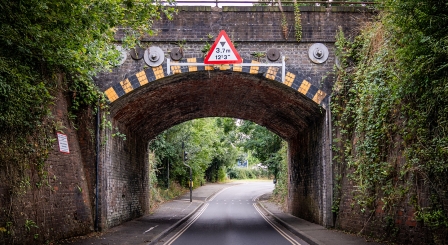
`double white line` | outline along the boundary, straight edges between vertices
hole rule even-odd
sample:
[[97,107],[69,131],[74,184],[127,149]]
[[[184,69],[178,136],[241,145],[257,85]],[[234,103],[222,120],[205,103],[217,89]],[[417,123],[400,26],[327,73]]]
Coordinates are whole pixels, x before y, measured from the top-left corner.
[[172,237],[166,242],[165,241],[164,245],[169,245],[171,244],[180,236],[198,219],[206,209],[208,207],[209,203],[206,203],[202,209],[190,220],[188,221],[187,225],[186,225]]
[[292,244],[295,245],[301,245],[300,243],[295,240],[286,233],[281,229],[274,223],[270,220],[268,218],[259,208],[256,203],[253,203],[253,205],[257,211],[265,220],[267,222],[281,235]]

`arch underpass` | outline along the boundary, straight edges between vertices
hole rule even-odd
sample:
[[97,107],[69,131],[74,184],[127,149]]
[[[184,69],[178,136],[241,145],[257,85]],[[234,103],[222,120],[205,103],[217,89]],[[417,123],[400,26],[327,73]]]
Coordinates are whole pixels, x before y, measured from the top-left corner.
[[[289,185],[288,208],[292,214],[316,223],[327,225],[331,223],[331,177],[328,156],[327,113],[323,106],[326,101],[325,93],[316,88],[298,74],[287,72],[285,81],[281,83],[280,72],[269,67],[253,67],[240,69],[236,66],[220,67],[205,67],[194,69],[184,67],[168,77],[165,64],[159,67],[143,70],[108,88],[105,93],[110,101],[110,114],[106,116],[112,123],[112,129],[102,130],[102,138],[106,139],[101,150],[99,167],[100,179],[100,221],[100,227],[105,228],[117,225],[125,221],[147,213],[149,208],[148,166],[146,156],[148,141],[170,127],[189,120],[206,117],[233,117],[252,121],[267,128],[277,134],[288,142]],[[111,136],[116,129],[125,134],[127,139]]]

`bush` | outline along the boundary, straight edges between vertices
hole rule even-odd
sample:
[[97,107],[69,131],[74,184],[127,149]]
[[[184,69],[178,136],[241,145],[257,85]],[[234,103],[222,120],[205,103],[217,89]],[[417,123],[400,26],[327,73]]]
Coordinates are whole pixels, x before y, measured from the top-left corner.
[[230,179],[253,179],[268,178],[269,176],[268,172],[266,170],[260,169],[256,169],[238,168],[230,168],[227,173]]

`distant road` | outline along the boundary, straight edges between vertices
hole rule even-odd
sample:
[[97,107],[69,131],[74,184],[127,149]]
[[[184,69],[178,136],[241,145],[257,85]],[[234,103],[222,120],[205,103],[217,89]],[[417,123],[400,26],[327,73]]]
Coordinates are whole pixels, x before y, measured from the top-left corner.
[[252,244],[257,245],[288,245],[293,244],[308,245],[293,235],[280,229],[280,226],[264,215],[258,207],[255,200],[259,196],[273,190],[274,186],[271,182],[253,182],[229,187],[223,190],[216,195],[212,197],[204,204],[203,208],[190,218],[187,222],[164,239],[158,244],[175,245],[248,245]]

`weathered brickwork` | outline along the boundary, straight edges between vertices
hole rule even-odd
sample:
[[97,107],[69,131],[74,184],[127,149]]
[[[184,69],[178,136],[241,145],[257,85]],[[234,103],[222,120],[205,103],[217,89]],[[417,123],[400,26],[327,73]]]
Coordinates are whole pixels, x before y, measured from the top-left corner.
[[[79,142],[78,133],[74,128],[68,118],[68,103],[64,93],[60,92],[56,97],[57,102],[52,110],[55,118],[60,124],[61,132],[67,135],[70,153],[61,153],[56,140],[43,170],[47,172],[47,176],[38,188],[36,184],[42,179],[38,175],[38,170],[33,169],[27,170],[30,178],[21,182],[29,181],[29,186],[25,186],[18,192],[11,193],[13,186],[7,186],[5,181],[0,182],[0,188],[7,191],[0,193],[0,226],[12,230],[16,236],[0,236],[0,244],[43,244],[65,238],[82,235],[93,231],[93,214],[91,204],[91,198],[86,180],[86,170],[83,168],[81,150]],[[6,178],[6,169],[0,169],[0,179]],[[7,222],[11,222],[12,227],[8,227]],[[37,227],[29,225],[33,222]],[[52,137],[56,138],[56,131]],[[30,229],[28,232],[26,223]]]
[[308,129],[296,138],[290,141],[288,146],[289,152],[289,184],[288,207],[290,212],[294,215],[318,224],[327,224],[329,214],[327,210],[329,203],[325,195],[323,195],[324,190],[323,186],[326,181],[324,178],[324,166],[328,159],[324,159],[325,155],[322,149],[325,136],[324,115],[313,122]]
[[[341,200],[339,204],[339,211],[335,223],[336,228],[349,231],[355,233],[360,233],[369,235],[375,238],[379,238],[396,242],[400,244],[434,244],[431,241],[438,239],[439,244],[446,244],[446,235],[443,229],[435,231],[423,226],[423,222],[418,222],[415,216],[416,211],[409,197],[404,198],[398,205],[390,206],[385,209],[385,205],[381,200],[376,203],[373,213],[361,211],[354,198],[357,189],[346,175],[352,174],[352,170],[347,170],[342,178],[340,185],[342,190]],[[431,198],[429,193],[426,190],[426,185],[422,179],[418,181],[420,193],[419,193],[421,200],[428,200]],[[393,160],[396,161],[397,165],[405,164],[405,160],[400,156]],[[400,151],[400,149],[394,149],[393,151]]]
[[[103,144],[101,148],[100,165],[100,208],[99,213],[100,217],[99,228],[102,230],[118,225],[124,222],[141,216],[149,211],[149,196],[148,177],[149,175],[147,161],[145,161],[146,153],[146,141],[141,140],[135,133],[128,131],[118,123],[114,121],[113,129],[103,130],[101,137]],[[117,131],[126,135],[126,139],[117,136],[113,136]],[[102,115],[108,120],[107,115]]]
[[[68,120],[67,99],[60,93],[53,114],[64,124],[70,147],[70,154],[60,153],[56,144],[47,162],[51,188],[36,189],[12,200],[7,186],[0,185],[0,203],[2,207],[11,206],[14,212],[21,215],[14,218],[21,230],[15,230],[19,234],[27,234],[24,224],[26,220],[34,220],[39,227],[39,241],[51,241],[92,232],[97,216],[100,230],[105,230],[149,212],[149,195],[148,167],[146,153],[148,141],[164,130],[187,120],[211,116],[232,117],[250,120],[267,127],[288,141],[289,181],[288,207],[292,214],[316,223],[345,230],[386,237],[395,232],[398,241],[411,244],[424,244],[427,233],[416,220],[410,200],[404,200],[402,206],[397,208],[397,214],[391,222],[399,230],[392,230],[384,226],[384,220],[388,218],[379,202],[373,217],[365,215],[353,205],[353,185],[347,177],[341,181],[342,196],[339,213],[335,220],[331,211],[333,184],[329,135],[328,97],[331,93],[334,79],[332,73],[335,62],[335,34],[340,27],[348,37],[354,36],[365,22],[370,21],[374,13],[364,8],[316,7],[301,7],[303,34],[301,42],[296,41],[294,35],[294,15],[292,7],[284,7],[290,30],[286,40],[281,30],[281,13],[276,7],[225,7],[221,8],[199,7],[179,7],[179,12],[172,21],[165,18],[153,24],[157,34],[142,40],[142,47],[156,46],[162,48],[167,59],[171,50],[182,45],[184,54],[182,62],[202,62],[204,55],[202,49],[208,44],[212,44],[220,30],[226,30],[245,62],[270,63],[265,57],[256,57],[272,48],[280,50],[281,55],[286,57],[287,79],[282,83],[279,70],[263,67],[234,69],[235,67],[197,68],[194,72],[186,67],[173,68],[174,75],[168,76],[166,72],[166,61],[158,68],[149,67],[143,60],[133,60],[129,54],[124,64],[116,67],[111,72],[98,75],[95,80],[99,88],[105,92],[111,103],[110,115],[101,113],[101,118],[112,121],[112,128],[102,129],[99,141],[101,145],[98,166],[98,187],[96,183],[94,116],[90,110],[83,111],[78,115],[77,132]],[[308,49],[315,43],[324,43],[329,51],[328,61],[316,65],[308,57]],[[33,236],[23,236],[23,243],[34,243]],[[319,90],[324,94],[323,101],[314,98]],[[118,131],[126,135],[126,140],[113,135]],[[123,38],[122,34],[118,34],[117,39]],[[94,212],[98,204],[98,213]],[[32,228],[31,233],[38,230]]]
[[[166,59],[161,66],[156,68],[149,67],[143,60],[135,60],[128,56],[124,63],[110,73],[97,75],[96,82],[105,93],[111,103],[110,119],[128,135],[128,140],[123,142],[118,138],[111,138],[103,148],[101,168],[102,172],[101,223],[104,229],[146,212],[145,202],[136,200],[129,192],[145,191],[136,187],[139,182],[133,182],[132,173],[145,166],[143,156],[136,160],[135,155],[144,156],[145,150],[143,146],[136,152],[136,145],[143,145],[162,131],[187,120],[210,116],[225,116],[251,120],[272,130],[289,142],[289,158],[291,175],[289,209],[296,215],[320,224],[328,225],[333,224],[331,210],[332,175],[329,163],[328,116],[318,103],[325,107],[333,84],[332,70],[335,63],[334,44],[336,32],[339,26],[348,34],[356,32],[360,25],[372,17],[372,13],[364,9],[309,7],[302,8],[303,40],[299,43],[294,39],[293,18],[293,8],[284,8],[291,29],[286,41],[281,31],[280,14],[277,8],[265,7],[225,7],[221,9],[205,7],[179,7],[179,12],[172,21],[163,19],[154,23],[157,35],[142,40],[142,47],[157,46],[163,50]],[[265,57],[259,57],[273,47],[280,50],[281,55],[286,57],[286,79],[283,85],[279,69],[266,67],[245,68],[231,67],[172,67],[173,74],[167,75],[166,63],[172,49],[183,46],[183,62],[202,62],[205,55],[202,51],[207,44],[211,45],[221,29],[225,30],[232,40],[245,63],[270,63]],[[329,51],[329,59],[321,64],[315,64],[308,58],[308,51],[311,45],[318,42],[325,44]],[[362,21],[349,21],[354,18]],[[123,38],[120,33],[116,39]]]
[[[316,64],[311,61],[308,56],[308,49],[313,44],[283,43],[279,44],[263,42],[265,43],[237,43],[237,50],[243,59],[250,62],[253,60],[263,63],[272,63],[265,57],[258,59],[253,54],[260,53],[266,54],[269,49],[274,48],[279,49],[281,55],[285,56],[286,60],[285,64],[288,72],[299,74],[304,79],[310,82],[314,86],[329,94],[332,86],[331,73],[333,69],[334,61],[334,45],[330,43],[326,44],[330,53],[328,60],[322,64]],[[124,64],[118,67],[114,68],[112,73],[98,75],[96,81],[101,90],[105,91],[110,87],[134,75],[143,70],[147,67],[143,60],[135,61],[129,55]],[[193,42],[195,43],[187,43],[184,48],[184,58],[183,62],[190,58],[203,58],[205,54],[200,51],[206,43]],[[166,58],[169,58],[169,52],[174,48],[178,46],[170,42],[168,43],[153,43],[164,51]],[[281,60],[279,60],[273,63],[281,63]]]
[[[233,42],[274,42],[278,43],[291,42],[296,42],[294,35],[294,15],[293,6],[283,7],[287,22],[290,30],[286,40],[283,37],[281,25],[281,13],[278,7],[225,7],[221,8],[201,7],[178,7],[179,14],[174,16],[173,20],[169,20],[165,18],[153,24],[156,31],[157,35],[152,37],[148,37],[145,41],[170,41],[174,40],[201,41],[207,40],[209,34],[215,35],[224,28]],[[301,13],[302,33],[302,42],[334,42],[336,31],[341,27],[345,33],[350,34],[356,33],[359,27],[372,18],[372,12],[365,8],[335,7],[329,8],[314,6],[316,7],[304,7],[300,7]]]

